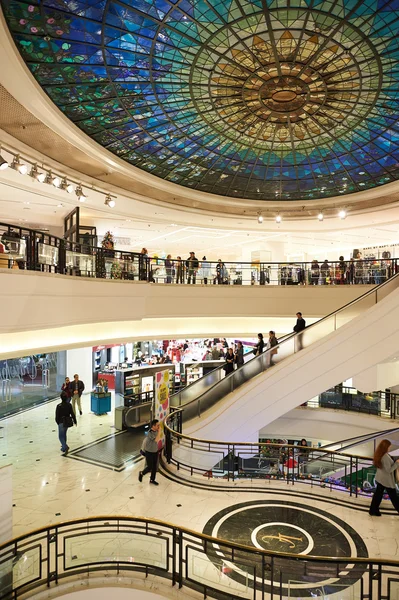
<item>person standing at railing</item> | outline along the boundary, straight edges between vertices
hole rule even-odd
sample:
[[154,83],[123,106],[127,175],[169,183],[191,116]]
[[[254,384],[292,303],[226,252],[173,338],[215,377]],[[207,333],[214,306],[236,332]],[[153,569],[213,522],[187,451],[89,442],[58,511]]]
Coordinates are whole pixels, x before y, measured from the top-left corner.
[[176,284],[183,284],[184,282],[184,264],[181,257],[179,256],[178,256],[175,262],[176,272]]
[[328,262],[326,258],[321,266],[320,270],[321,272],[321,281],[323,285],[331,283],[330,282],[330,267]]
[[193,285],[194,284],[196,283],[196,275],[199,268],[199,262],[197,258],[196,257],[194,252],[190,252],[190,256],[186,259],[186,267],[188,270],[188,276],[187,283],[190,284],[192,280]]
[[319,264],[317,260],[313,260],[311,264],[311,284],[314,285],[318,285],[319,278],[320,274],[320,269]]
[[352,257],[349,262],[347,266],[347,272],[346,277],[347,283],[351,285],[355,283],[355,265],[354,258]]
[[202,272],[202,280],[205,285],[208,283],[208,279],[212,278],[211,277],[211,265],[209,261],[208,262],[205,255],[202,260],[201,266]]
[[172,283],[172,274],[174,266],[174,264],[172,260],[171,254],[168,254],[166,260],[165,259],[166,279],[166,283],[168,284]]
[[336,284],[345,284],[346,282],[346,276],[347,266],[343,256],[339,256],[339,263],[336,272]]
[[219,257],[216,267],[216,280],[214,280],[214,285],[217,281],[217,284],[221,285],[223,282],[223,272],[224,264],[220,258]]
[[139,279],[145,281],[147,280],[148,276],[148,253],[147,249],[143,247],[140,253],[139,258]]
[[387,492],[394,507],[399,513],[399,498],[396,491],[395,475],[399,466],[399,457],[393,460],[388,453],[392,446],[390,440],[385,439],[380,442],[375,451],[373,461],[374,466],[377,468],[375,479],[377,486],[372,499],[369,511],[370,516],[382,516],[379,508],[385,491]]

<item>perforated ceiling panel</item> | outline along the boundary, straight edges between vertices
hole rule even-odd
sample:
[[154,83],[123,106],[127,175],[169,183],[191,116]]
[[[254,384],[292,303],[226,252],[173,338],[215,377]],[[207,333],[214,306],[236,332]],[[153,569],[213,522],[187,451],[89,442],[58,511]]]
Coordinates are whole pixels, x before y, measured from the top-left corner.
[[65,114],[96,141],[130,163],[167,180],[202,191],[241,198],[291,200],[327,197],[368,189],[399,178],[398,80],[399,32],[399,0],[290,0],[117,0],[45,0],[41,2],[2,0],[5,15],[19,50],[36,79]]

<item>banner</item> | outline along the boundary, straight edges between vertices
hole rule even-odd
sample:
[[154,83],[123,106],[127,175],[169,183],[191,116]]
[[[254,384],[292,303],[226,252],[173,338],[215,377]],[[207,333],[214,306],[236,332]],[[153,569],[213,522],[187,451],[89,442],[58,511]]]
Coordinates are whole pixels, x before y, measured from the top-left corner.
[[165,439],[164,430],[164,421],[169,413],[169,391],[170,393],[169,384],[170,386],[169,377],[169,371],[166,369],[155,374],[155,395],[154,418],[160,420],[160,434],[159,449],[163,447]]

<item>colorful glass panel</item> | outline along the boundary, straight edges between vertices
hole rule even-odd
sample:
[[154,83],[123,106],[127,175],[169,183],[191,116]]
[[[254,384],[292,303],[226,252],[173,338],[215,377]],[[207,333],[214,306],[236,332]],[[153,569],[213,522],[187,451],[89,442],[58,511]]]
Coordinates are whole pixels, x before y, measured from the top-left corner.
[[198,190],[241,198],[298,200],[325,197],[361,191],[399,179],[399,62],[399,3],[386,0],[290,0],[153,0],[43,0],[39,1],[1,0],[6,19],[19,51],[37,81],[66,116],[101,145],[132,164],[162,178]]

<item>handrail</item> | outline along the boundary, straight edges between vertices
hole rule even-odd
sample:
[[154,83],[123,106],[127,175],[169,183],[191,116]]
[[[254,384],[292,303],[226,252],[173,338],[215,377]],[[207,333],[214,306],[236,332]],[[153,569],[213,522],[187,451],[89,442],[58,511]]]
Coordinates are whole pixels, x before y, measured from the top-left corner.
[[[276,262],[228,261],[223,262],[197,259],[199,264],[193,268],[188,264],[188,258],[183,258],[180,263],[176,258],[168,259],[122,250],[116,250],[113,246],[105,248],[92,245],[91,240],[74,242],[45,232],[7,223],[0,223],[0,239],[6,246],[25,239],[25,249],[1,255],[2,261],[0,268],[4,268],[4,261],[11,261],[13,265],[24,264],[23,268],[64,274],[116,279],[137,279],[148,282],[171,283],[175,278],[177,283],[186,283],[184,273],[187,277],[187,283],[196,282],[196,276],[204,283],[263,285],[271,283],[281,285],[299,284],[328,285],[333,283],[368,284],[377,285],[384,279],[389,280],[399,269],[399,259],[363,259],[352,262],[344,261],[345,266],[339,261],[331,261],[325,266],[308,261],[280,261]],[[54,253],[40,254],[39,245],[54,249]],[[178,273],[172,272],[181,267],[184,271],[182,279],[178,279]],[[243,274],[243,270],[247,269],[247,278]],[[227,271],[221,270],[221,263]],[[161,271],[157,272],[158,267],[162,267]],[[92,259],[89,266],[87,260]],[[73,261],[70,255],[75,256]]]
[[348,448],[352,445],[359,445],[371,440],[381,437],[385,435],[399,430],[399,426],[398,428],[394,428],[385,430],[378,431],[348,438],[335,442],[331,442],[321,447],[321,448],[326,449],[337,444],[344,444],[348,442],[350,443],[345,447]]
[[200,538],[201,540],[213,543],[226,545],[237,550],[242,550],[254,554],[269,556],[273,556],[305,561],[309,560],[327,562],[353,562],[361,564],[368,563],[380,564],[383,565],[388,564],[399,567],[399,560],[388,560],[383,558],[345,557],[328,557],[306,554],[307,555],[285,552],[271,551],[249,546],[221,538],[217,538],[189,528],[158,519],[138,516],[110,515],[97,515],[84,518],[64,521],[39,528],[11,539],[0,545],[0,554],[9,547],[15,547],[18,543],[28,539],[34,535],[39,535],[43,533],[57,531],[64,527],[101,521],[111,521],[111,520],[143,523],[152,525],[169,527],[191,536]]
[[[290,334],[275,347],[266,349],[260,356],[257,356],[247,362],[240,370],[242,372],[248,364],[252,364],[255,360],[259,366],[261,373],[270,366],[272,353],[277,349],[285,348],[283,347],[294,339],[294,353],[301,349],[296,343],[296,341],[309,333],[309,331],[313,331],[332,317],[334,317],[334,330],[337,329],[336,317],[348,308],[361,302],[366,298],[375,294],[375,303],[378,303],[378,292],[386,286],[395,283],[399,286],[399,272],[391,278],[370,290],[368,290],[357,298],[349,302],[335,311],[334,311],[307,327],[302,332]],[[230,392],[234,390],[234,378],[237,378],[238,369],[231,373],[221,380],[216,382],[197,397],[183,405],[186,406],[191,405],[196,402],[199,403],[204,396],[209,393],[218,386],[227,380],[232,380]],[[199,384],[206,376],[195,382]],[[238,382],[237,388],[245,381]],[[174,406],[172,401],[170,405]]]

